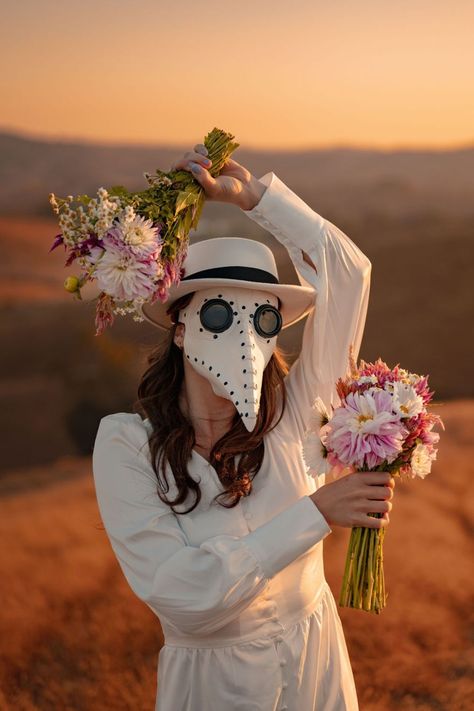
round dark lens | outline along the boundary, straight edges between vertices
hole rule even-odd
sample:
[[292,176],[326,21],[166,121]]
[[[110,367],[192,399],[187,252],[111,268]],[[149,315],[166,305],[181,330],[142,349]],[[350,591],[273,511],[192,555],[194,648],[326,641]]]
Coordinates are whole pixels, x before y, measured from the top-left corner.
[[281,329],[282,325],[282,318],[280,312],[274,306],[263,305],[258,307],[255,313],[254,318],[255,327],[259,335],[267,338],[277,335]]
[[200,311],[200,319],[203,327],[212,332],[217,333],[224,331],[230,327],[233,317],[232,309],[226,301],[218,299],[213,299],[204,304]]

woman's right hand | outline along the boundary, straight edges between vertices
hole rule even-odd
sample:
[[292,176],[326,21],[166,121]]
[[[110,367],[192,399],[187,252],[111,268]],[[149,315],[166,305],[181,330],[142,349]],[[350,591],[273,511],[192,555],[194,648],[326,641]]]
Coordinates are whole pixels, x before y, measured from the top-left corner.
[[[392,508],[393,493],[395,481],[390,472],[353,472],[319,488],[310,497],[330,526],[352,527],[357,526],[379,529],[388,525],[389,521],[389,513]],[[376,518],[367,515],[375,512],[384,514],[383,518]]]

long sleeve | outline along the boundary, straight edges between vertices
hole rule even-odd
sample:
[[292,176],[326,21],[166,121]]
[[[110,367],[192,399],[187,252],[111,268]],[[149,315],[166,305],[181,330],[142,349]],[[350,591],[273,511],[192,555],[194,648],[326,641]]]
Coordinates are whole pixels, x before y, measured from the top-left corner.
[[[294,417],[300,436],[304,436],[312,405],[318,395],[329,411],[339,403],[335,385],[338,378],[347,374],[349,345],[353,344],[354,356],[358,357],[366,319],[370,287],[371,263],[367,256],[337,227],[314,211],[273,173],[269,172],[259,179],[267,187],[255,208],[241,211],[270,232],[287,248],[301,285],[314,287],[316,293],[315,308],[308,314],[304,327],[301,352],[286,377],[289,410]],[[310,257],[317,271],[304,261],[302,250]]]
[[207,634],[217,630],[238,616],[266,587],[270,578],[329,534],[332,530],[309,496],[303,496],[264,524],[244,536],[218,535],[205,540],[199,547],[189,545],[177,517],[157,495],[158,483],[149,458],[148,435],[138,415],[127,413],[116,413],[102,418],[96,437],[92,458],[95,489],[100,512],[110,543],[128,583],[137,596],[147,604],[157,616],[186,634]]

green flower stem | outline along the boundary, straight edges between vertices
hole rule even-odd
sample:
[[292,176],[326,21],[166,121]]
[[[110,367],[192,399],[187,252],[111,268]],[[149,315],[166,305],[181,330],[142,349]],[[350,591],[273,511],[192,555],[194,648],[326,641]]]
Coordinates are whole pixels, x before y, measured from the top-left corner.
[[355,595],[356,588],[355,587],[354,582],[357,578],[358,562],[359,561],[363,544],[363,537],[364,529],[361,527],[357,527],[357,546],[355,552],[355,557],[354,564],[352,570],[352,575],[350,579],[350,604],[352,605],[356,604]]
[[360,550],[356,567],[356,574],[354,580],[354,602],[357,608],[361,608],[362,604],[361,591],[361,580],[363,575],[365,558],[367,546],[368,534],[369,529],[363,527],[361,537],[362,537]]
[[349,543],[348,552],[346,558],[344,574],[339,603],[342,606],[347,606],[349,601],[350,589],[350,579],[355,557],[357,551],[359,534],[360,529],[352,528]]
[[376,602],[378,597],[378,591],[380,582],[377,576],[377,553],[379,546],[379,531],[374,529],[373,534],[374,543],[371,560],[369,562],[371,573],[373,577],[374,582],[368,607],[368,611],[374,611],[376,606]]
[[362,572],[360,588],[360,605],[361,609],[366,609],[367,592],[368,590],[370,578],[370,554],[373,537],[373,529],[367,529],[367,539],[362,564]]
[[348,590],[349,599],[348,604],[352,607],[354,604],[354,580],[356,579],[357,571],[357,566],[360,555],[361,546],[362,542],[362,538],[363,528],[357,527],[352,530],[356,533],[355,534],[354,561],[349,580],[349,592]]
[[357,573],[357,562],[359,558],[362,544],[362,538],[363,530],[360,526],[353,529],[354,533],[354,540],[353,563],[350,575],[348,579],[348,604],[352,605],[354,600],[353,599],[354,590],[353,581]]
[[366,533],[366,529],[361,527],[360,529],[359,542],[356,561],[354,568],[354,572],[351,583],[352,588],[351,593],[351,597],[352,605],[357,607],[359,606],[358,593],[358,587],[360,579],[361,566],[365,539]]
[[375,565],[376,589],[376,593],[371,610],[378,614],[385,606],[384,580],[383,571],[383,542],[385,531],[383,528],[376,532],[378,533],[378,543],[376,552]]
[[366,611],[370,611],[372,606],[372,597],[374,588],[375,574],[375,560],[374,555],[377,544],[376,535],[377,531],[374,529],[369,529],[369,537],[368,558],[366,570],[367,581],[367,586],[363,593],[363,607]]

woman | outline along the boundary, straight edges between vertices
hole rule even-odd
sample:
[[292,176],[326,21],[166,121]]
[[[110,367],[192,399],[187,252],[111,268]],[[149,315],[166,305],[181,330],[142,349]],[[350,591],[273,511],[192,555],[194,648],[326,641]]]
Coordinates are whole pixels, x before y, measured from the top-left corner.
[[[230,159],[217,179],[210,176],[205,147],[199,144],[171,167],[193,171],[209,199],[232,203],[272,233],[288,249],[301,285],[280,284],[271,250],[256,241],[239,238],[218,238],[190,245],[180,284],[171,288],[168,302],[143,307],[144,316],[155,326],[170,329],[167,341],[153,354],[138,391],[142,413],[114,413],[101,419],[93,454],[94,481],[101,515],[113,550],[133,591],[161,620],[165,641],[159,655],[156,709],[160,711],[251,710],[338,711],[358,709],[356,689],[336,603],[324,576],[323,540],[335,526],[380,528],[388,524],[395,481],[388,472],[351,473],[326,483],[324,470],[310,475],[301,451],[311,407],[318,395],[327,408],[336,403],[335,381],[346,372],[349,344],[357,358],[366,317],[371,263],[343,232],[315,212],[270,171],[259,180],[235,161]],[[275,342],[279,331],[307,315],[301,354],[289,370]],[[383,518],[368,517],[368,512],[383,512]]]

